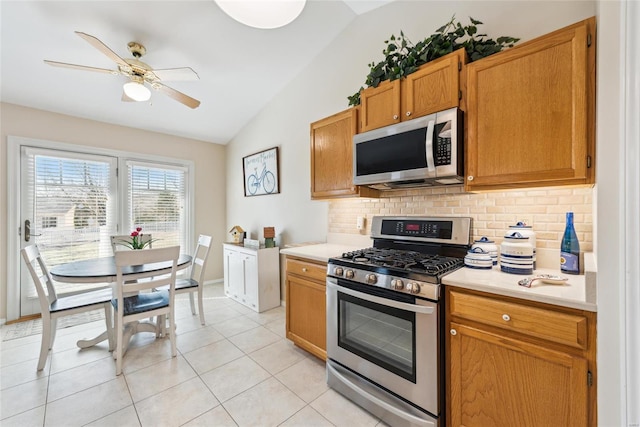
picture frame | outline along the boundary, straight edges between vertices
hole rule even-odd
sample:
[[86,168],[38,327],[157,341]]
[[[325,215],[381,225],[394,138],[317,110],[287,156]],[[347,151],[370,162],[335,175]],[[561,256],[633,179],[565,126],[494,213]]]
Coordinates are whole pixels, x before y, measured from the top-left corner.
[[243,157],[243,170],[244,192],[245,197],[263,195],[276,194],[280,192],[279,181],[279,152],[278,147],[275,147]]

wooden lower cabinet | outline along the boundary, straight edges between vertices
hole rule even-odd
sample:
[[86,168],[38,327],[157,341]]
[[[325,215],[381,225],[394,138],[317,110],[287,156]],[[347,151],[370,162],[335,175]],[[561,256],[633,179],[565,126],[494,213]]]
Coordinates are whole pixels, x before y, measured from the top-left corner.
[[325,281],[327,264],[298,258],[287,257],[286,280],[286,337],[300,347],[321,359],[326,361],[326,285]]
[[[595,313],[552,306],[453,288],[447,290],[446,300],[447,388],[447,424],[451,426],[596,426]],[[550,331],[547,338],[544,333],[545,327]]]

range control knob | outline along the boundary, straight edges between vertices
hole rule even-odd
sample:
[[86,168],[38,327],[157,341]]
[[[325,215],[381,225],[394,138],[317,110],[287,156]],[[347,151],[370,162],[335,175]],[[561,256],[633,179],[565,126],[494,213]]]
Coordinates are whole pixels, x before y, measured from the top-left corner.
[[377,276],[374,274],[368,274],[366,277],[366,279],[367,283],[372,284],[378,283],[377,282]]
[[406,285],[408,291],[413,294],[418,294],[420,291],[420,286],[419,284],[414,282],[411,282]]
[[343,268],[341,267],[336,267],[334,270],[334,274],[337,276],[342,276],[344,272]]
[[404,284],[401,279],[394,279],[391,281],[391,285],[393,289],[398,290],[403,290],[404,288]]
[[355,275],[354,271],[350,269],[345,271],[345,277],[349,279],[353,279]]

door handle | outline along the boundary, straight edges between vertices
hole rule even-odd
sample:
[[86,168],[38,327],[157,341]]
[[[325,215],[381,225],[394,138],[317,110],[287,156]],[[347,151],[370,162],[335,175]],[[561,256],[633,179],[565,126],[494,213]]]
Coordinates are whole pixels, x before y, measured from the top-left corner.
[[25,242],[29,242],[31,237],[31,236],[38,237],[36,236],[41,236],[41,234],[31,234],[31,223],[29,219],[26,219],[24,225],[24,238]]

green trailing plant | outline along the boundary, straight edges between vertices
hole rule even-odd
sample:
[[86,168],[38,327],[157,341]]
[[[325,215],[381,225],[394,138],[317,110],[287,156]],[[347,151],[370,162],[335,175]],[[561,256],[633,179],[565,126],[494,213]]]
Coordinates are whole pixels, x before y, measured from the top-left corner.
[[[384,41],[385,47],[382,52],[385,60],[368,64],[370,71],[366,78],[365,83],[367,87],[376,87],[383,81],[401,79],[414,72],[422,65],[461,48],[465,49],[471,62],[475,61],[501,51],[507,47],[512,47],[520,39],[507,36],[499,37],[495,40],[488,38],[486,34],[478,34],[478,26],[483,23],[470,17],[470,25],[464,26],[456,21],[454,15],[450,21],[438,29],[430,36],[414,44],[400,30],[400,36],[391,35],[389,39]],[[361,88],[357,93],[348,97],[349,105],[359,105]]]

